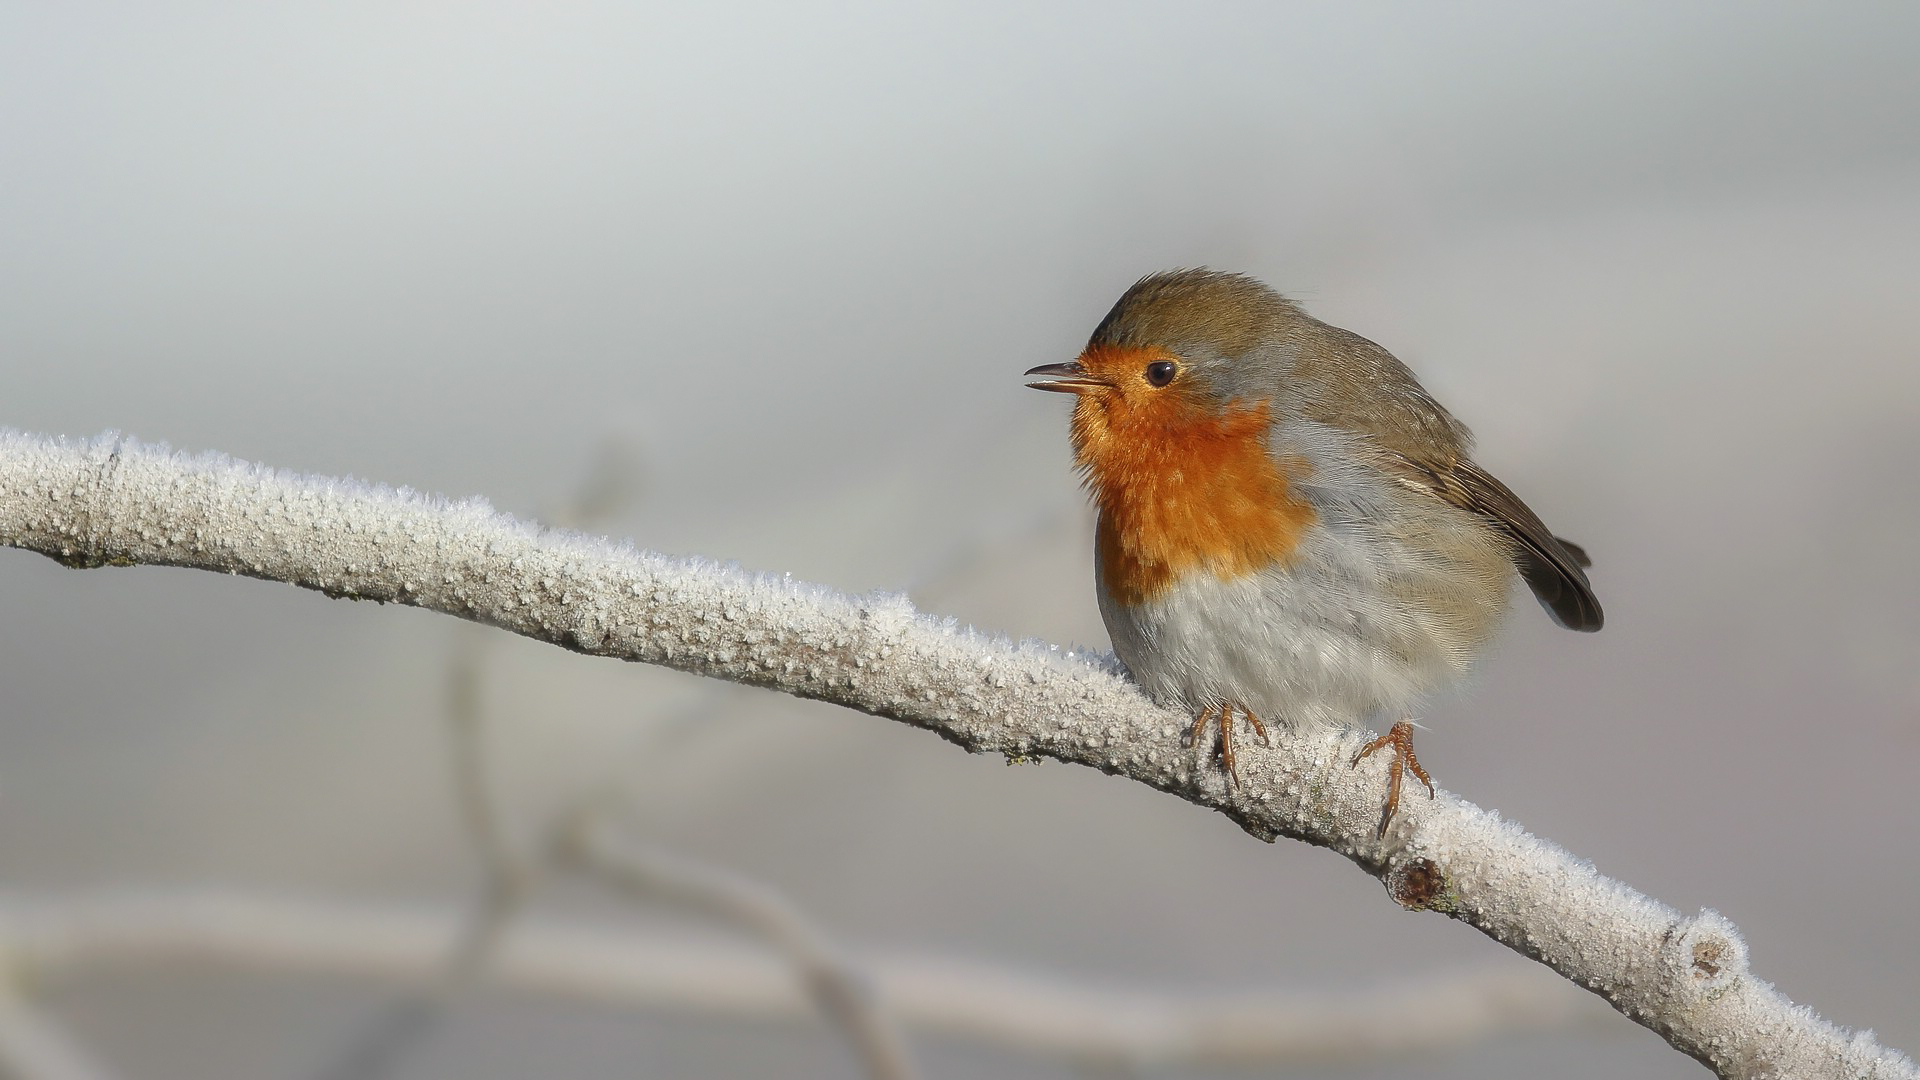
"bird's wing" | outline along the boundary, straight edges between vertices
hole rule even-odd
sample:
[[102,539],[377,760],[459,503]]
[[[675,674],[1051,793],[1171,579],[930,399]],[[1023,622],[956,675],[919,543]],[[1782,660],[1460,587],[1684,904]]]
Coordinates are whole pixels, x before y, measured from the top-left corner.
[[1383,347],[1348,331],[1301,316],[1295,344],[1301,358],[1286,377],[1309,386],[1303,417],[1362,436],[1382,463],[1402,483],[1484,516],[1515,541],[1516,568],[1558,624],[1579,631],[1600,630],[1604,616],[1583,568],[1591,564],[1582,548],[1557,538],[1511,490],[1467,459],[1472,440],[1469,431],[1427,394],[1410,371]]
[[1598,631],[1605,621],[1602,608],[1583,569],[1592,564],[1583,547],[1554,536],[1544,523],[1503,483],[1467,459],[1455,458],[1440,464],[1403,459],[1414,474],[1403,481],[1487,518],[1516,542],[1517,568],[1527,585],[1560,625],[1578,631]]

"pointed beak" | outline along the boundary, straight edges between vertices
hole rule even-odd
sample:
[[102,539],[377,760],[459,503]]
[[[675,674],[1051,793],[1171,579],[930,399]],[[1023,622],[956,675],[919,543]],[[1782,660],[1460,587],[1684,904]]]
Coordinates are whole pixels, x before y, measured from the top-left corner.
[[1028,387],[1042,390],[1080,394],[1090,390],[1110,387],[1110,383],[1092,375],[1077,361],[1039,366],[1025,372]]

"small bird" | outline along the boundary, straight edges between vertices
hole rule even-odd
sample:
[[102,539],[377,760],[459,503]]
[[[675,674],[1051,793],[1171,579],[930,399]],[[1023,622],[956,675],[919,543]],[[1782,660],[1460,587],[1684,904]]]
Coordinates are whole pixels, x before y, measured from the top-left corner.
[[1413,752],[1410,711],[1421,699],[1463,678],[1504,617],[1516,572],[1557,624],[1578,631],[1600,630],[1604,616],[1584,570],[1591,563],[1580,546],[1555,536],[1510,489],[1470,460],[1471,433],[1427,393],[1403,364],[1376,343],[1310,317],[1296,304],[1250,277],[1201,269],[1151,274],[1128,289],[1097,327],[1077,360],[1026,371],[1031,388],[1076,394],[1070,433],[1075,460],[1098,511],[1095,563],[1098,606],[1118,657],[1149,698],[1195,715],[1188,742],[1198,745],[1214,722],[1229,784],[1238,780],[1234,749],[1236,715],[1270,743],[1264,718],[1295,729],[1392,717],[1390,732],[1359,750],[1350,765],[1382,749],[1392,750],[1389,791],[1378,829],[1383,836],[1398,807],[1404,763],[1434,794],[1433,783]]

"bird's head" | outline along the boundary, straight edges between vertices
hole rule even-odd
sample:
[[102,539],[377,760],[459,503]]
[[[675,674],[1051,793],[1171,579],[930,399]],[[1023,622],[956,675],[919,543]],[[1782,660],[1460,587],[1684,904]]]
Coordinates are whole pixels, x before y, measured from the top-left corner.
[[1303,318],[1291,304],[1250,278],[1204,271],[1177,271],[1145,278],[1130,289],[1101,323],[1078,359],[1028,370],[1029,386],[1077,395],[1071,434],[1076,460],[1100,509],[1099,541],[1104,585],[1125,604],[1161,595],[1178,576],[1202,565],[1224,578],[1248,574],[1288,556],[1314,513],[1289,490],[1288,469],[1268,446],[1277,414],[1287,405],[1274,399],[1286,380],[1291,328]]
[[1301,317],[1296,307],[1260,282],[1238,275],[1202,270],[1179,270],[1144,278],[1127,291],[1097,327],[1083,352],[1072,362],[1039,366],[1026,372],[1031,388],[1076,394],[1072,442],[1081,467],[1096,470],[1118,439],[1133,449],[1149,446],[1173,452],[1245,427],[1244,419],[1257,410],[1270,419],[1271,400],[1290,325]]

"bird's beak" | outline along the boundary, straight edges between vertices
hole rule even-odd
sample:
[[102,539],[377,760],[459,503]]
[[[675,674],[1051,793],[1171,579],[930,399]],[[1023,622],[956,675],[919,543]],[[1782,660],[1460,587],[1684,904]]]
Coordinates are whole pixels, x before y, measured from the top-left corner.
[[1110,387],[1111,383],[1090,374],[1080,362],[1070,362],[1038,366],[1025,372],[1028,387],[1042,390],[1080,394],[1092,390]]

